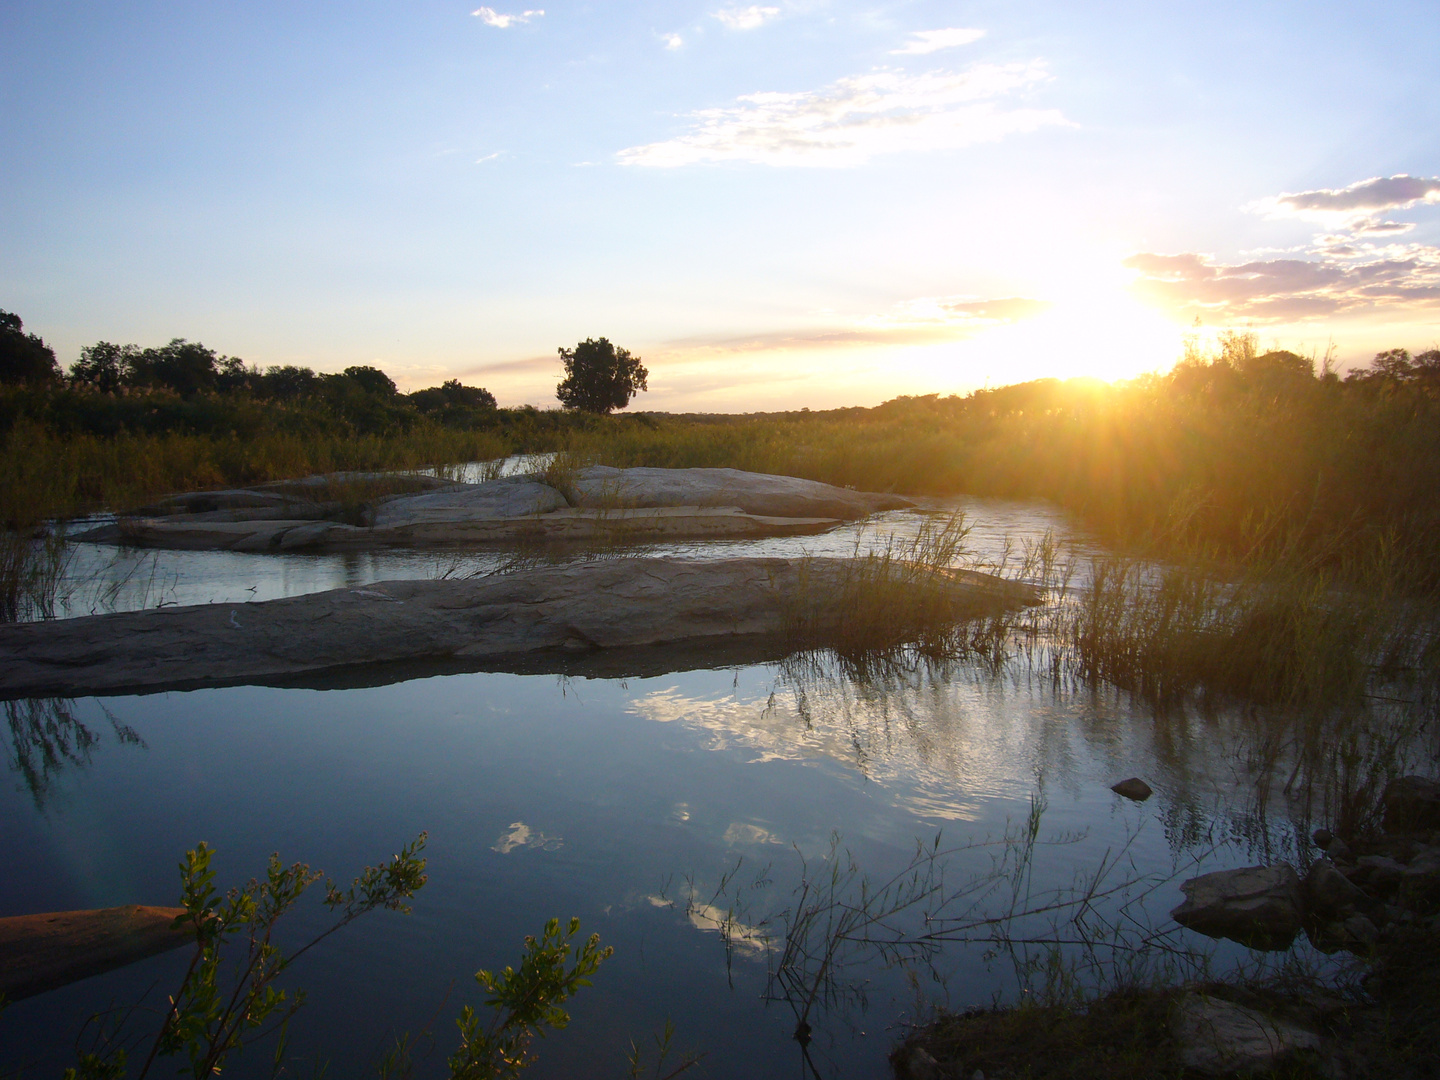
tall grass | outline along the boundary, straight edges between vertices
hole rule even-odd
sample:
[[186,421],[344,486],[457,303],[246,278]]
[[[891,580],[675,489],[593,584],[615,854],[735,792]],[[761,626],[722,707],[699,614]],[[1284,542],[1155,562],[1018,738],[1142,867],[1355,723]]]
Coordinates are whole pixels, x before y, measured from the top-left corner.
[[214,487],[237,486],[342,470],[423,469],[504,456],[511,447],[497,434],[424,426],[399,435],[306,435],[271,431],[250,437],[181,434],[96,436],[85,434],[62,435],[24,421],[7,432],[0,443],[0,505],[6,525],[23,528],[48,519],[131,507],[163,494]]

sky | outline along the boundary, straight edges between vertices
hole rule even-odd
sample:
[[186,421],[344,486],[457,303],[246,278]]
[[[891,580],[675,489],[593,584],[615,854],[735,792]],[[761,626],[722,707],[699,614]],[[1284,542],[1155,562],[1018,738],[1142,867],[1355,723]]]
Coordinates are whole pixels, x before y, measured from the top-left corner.
[[1434,2],[951,2],[585,3],[545,0],[494,7],[429,0],[340,4],[225,0],[124,4],[5,0],[0,15],[0,302],[70,362],[96,340],[153,345],[181,336],[258,365],[378,366],[408,390],[455,378],[491,389],[503,405],[554,406],[560,347],[601,335],[641,356],[651,376],[637,409],[731,412],[873,404],[904,394],[957,393],[1044,376],[1127,377],[1174,364],[1186,334],[1253,331],[1262,344],[1358,365],[1383,348],[1440,345],[1440,13]]

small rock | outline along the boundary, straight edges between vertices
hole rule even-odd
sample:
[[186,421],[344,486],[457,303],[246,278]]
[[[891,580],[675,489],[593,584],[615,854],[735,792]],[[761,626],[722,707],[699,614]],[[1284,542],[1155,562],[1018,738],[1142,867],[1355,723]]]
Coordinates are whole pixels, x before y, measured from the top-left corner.
[[1412,775],[1398,778],[1387,785],[1382,796],[1384,808],[1383,828],[1388,833],[1404,833],[1429,832],[1440,827],[1440,781]]
[[1142,802],[1149,798],[1153,793],[1151,787],[1141,779],[1133,777],[1121,781],[1110,787],[1113,792],[1133,801]]
[[1328,845],[1323,848],[1331,860],[1336,863],[1353,863],[1355,857],[1348,845],[1338,837],[1333,837]]
[[1323,850],[1326,850],[1335,839],[1334,834],[1327,829],[1321,828],[1315,830],[1312,835],[1312,839],[1315,844]]
[[1365,873],[1364,883],[1374,891],[1380,893],[1389,893],[1399,886],[1406,869],[1404,865],[1386,856],[1371,855],[1360,857],[1356,862],[1357,868]]
[[1345,913],[1366,899],[1364,893],[1341,873],[1327,860],[1317,860],[1310,868],[1304,880],[1304,894],[1309,909],[1318,914],[1330,916]]
[[1428,903],[1440,900],[1440,852],[1432,848],[1426,848],[1410,862],[1403,872],[1400,881],[1400,890],[1402,902],[1407,904]]
[[1262,1071],[1273,1068],[1281,1059],[1297,1050],[1319,1050],[1321,1043],[1316,1033],[1289,1023],[1269,1018],[1253,1010],[1207,995],[1189,994],[1182,1000],[1172,1024],[1172,1031],[1180,1047],[1182,1065],[1206,1075],[1219,1076]]
[[912,1080],[937,1080],[940,1076],[940,1070],[938,1060],[922,1047],[912,1047],[906,1056],[906,1075]]
[[1345,919],[1342,925],[1346,935],[1355,942],[1366,947],[1373,947],[1379,940],[1379,930],[1370,919],[1363,915],[1356,914]]
[[1169,913],[1177,923],[1212,937],[1225,937],[1259,949],[1286,949],[1302,926],[1302,897],[1299,878],[1291,866],[1282,863],[1269,867],[1258,866],[1210,873],[1185,882],[1180,886],[1187,900]]

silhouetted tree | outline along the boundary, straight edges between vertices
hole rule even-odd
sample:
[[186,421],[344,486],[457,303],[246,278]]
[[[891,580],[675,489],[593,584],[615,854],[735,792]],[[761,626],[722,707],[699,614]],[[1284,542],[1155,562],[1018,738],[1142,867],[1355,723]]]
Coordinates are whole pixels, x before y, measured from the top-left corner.
[[167,389],[186,397],[215,388],[217,373],[217,353],[201,344],[177,338],[162,347],[145,349],[132,357],[130,380],[136,385]]
[[24,334],[22,321],[19,315],[0,310],[0,383],[51,382],[60,374],[53,351],[37,334]]
[[559,348],[558,353],[564,362],[565,378],[557,385],[556,396],[566,408],[601,414],[626,407],[637,392],[647,389],[648,372],[639,358],[631,355],[628,350],[616,347],[605,338],[587,339],[573,349]]
[[392,397],[398,392],[395,384],[382,370],[369,366],[351,366],[344,369],[343,376],[359,385],[364,391],[379,397]]
[[123,385],[128,385],[132,381],[134,360],[141,350],[135,345],[119,345],[103,341],[81,349],[80,359],[71,366],[70,376],[73,381],[87,383],[106,393],[113,393]]

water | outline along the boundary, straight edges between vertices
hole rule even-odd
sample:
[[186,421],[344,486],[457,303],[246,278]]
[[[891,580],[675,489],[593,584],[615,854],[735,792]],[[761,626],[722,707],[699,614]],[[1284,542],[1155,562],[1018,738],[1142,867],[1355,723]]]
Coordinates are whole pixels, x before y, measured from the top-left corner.
[[[679,671],[632,679],[491,673],[433,676],[360,689],[311,690],[252,687],[7,705],[10,782],[0,794],[0,915],[177,900],[179,855],[202,838],[216,849],[220,882],[239,883],[262,871],[269,852],[308,862],[343,880],[427,830],[430,879],[409,916],[375,912],[306,955],[285,980],[310,992],[293,1032],[294,1075],[327,1058],[332,1076],[364,1076],[396,1032],[428,1032],[432,1056],[417,1075],[440,1075],[461,1004],[480,1004],[473,971],[517,962],[521,939],[551,916],[576,916],[616,952],[573,1003],[571,1028],[540,1043],[534,1077],[626,1075],[625,1052],[673,1023],[676,1048],[706,1055],[695,1075],[760,1077],[805,1075],[794,1033],[800,999],[764,1001],[797,886],[823,879],[835,839],[875,881],[907,865],[917,841],[950,847],[1003,837],[1043,801],[1042,839],[1068,839],[1036,849],[1031,890],[1066,886],[1123,848],[1131,874],[1171,877],[1135,909],[1158,924],[1180,897],[1176,881],[1196,871],[1292,855],[1298,825],[1259,817],[1237,747],[1243,729],[1231,718],[1156,717],[1119,694],[1059,686],[1017,667],[996,673],[962,665],[859,677],[830,662],[710,668],[690,654]],[[111,608],[260,599],[397,577],[483,571],[497,557],[395,552],[360,557],[81,550],[69,568],[73,614],[83,587]],[[906,1022],[932,1001],[962,1008],[1016,992],[1014,967],[980,947],[953,946],[914,970],[923,1001],[903,968],[858,959],[810,1014],[812,1066],[825,1077],[887,1076],[885,1057]],[[0,1069],[32,1062],[35,1076],[57,1076],[85,1016],[141,998],[162,1002],[188,961],[179,951],[12,1005],[0,1016]],[[1020,541],[1055,531],[1083,552],[1090,543],[1051,508],[1032,503],[950,499],[927,510],[963,508],[974,525],[969,542],[983,562],[1001,563]],[[660,548],[697,558],[743,554],[847,554],[872,534],[855,525],[818,537]],[[947,860],[952,884],[985,872],[998,848],[972,848]],[[1138,806],[1110,793],[1110,783],[1140,774],[1158,793]],[[295,943],[325,925],[317,904],[306,904],[285,933]],[[870,527],[913,535],[927,515],[896,511]],[[269,1073],[259,1056],[226,1071],[242,1078]],[[732,907],[736,925],[727,940],[716,925]],[[1222,966],[1242,951],[1217,948]]]

